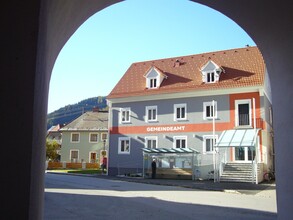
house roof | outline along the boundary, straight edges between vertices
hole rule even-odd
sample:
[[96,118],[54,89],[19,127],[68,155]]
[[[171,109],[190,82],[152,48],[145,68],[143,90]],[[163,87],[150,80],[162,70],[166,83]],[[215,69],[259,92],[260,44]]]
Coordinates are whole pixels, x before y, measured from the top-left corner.
[[61,131],[89,131],[87,130],[94,131],[107,131],[108,129],[108,112],[86,112],[76,119],[62,128]]
[[[199,54],[179,57],[162,59],[142,62],[133,63],[108,96],[107,99],[116,98],[121,98],[135,96],[144,96],[158,94],[204,90],[212,90],[232,88],[254,86],[263,86],[264,84],[265,63],[261,54],[257,47],[246,47],[244,48],[233,49]],[[215,83],[203,83],[202,78],[201,69],[210,59],[225,71],[220,76],[219,82]],[[149,69],[154,66],[167,76],[158,89],[147,89],[145,75]],[[174,65],[176,61],[180,61],[180,65]]]
[[60,125],[58,124],[56,125],[54,125],[49,128],[47,132],[47,133],[51,132],[55,132],[59,131],[60,127]]

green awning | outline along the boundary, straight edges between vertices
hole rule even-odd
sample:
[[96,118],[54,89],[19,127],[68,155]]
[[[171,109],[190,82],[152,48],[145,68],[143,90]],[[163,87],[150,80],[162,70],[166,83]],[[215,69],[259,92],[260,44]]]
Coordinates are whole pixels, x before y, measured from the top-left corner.
[[220,137],[215,146],[216,147],[255,147],[257,137],[259,129],[240,129],[238,130],[227,130],[223,131]]
[[164,153],[168,154],[173,153],[179,154],[177,153],[199,153],[199,152],[191,148],[142,148],[143,152],[148,153],[154,153],[152,154],[159,153]]

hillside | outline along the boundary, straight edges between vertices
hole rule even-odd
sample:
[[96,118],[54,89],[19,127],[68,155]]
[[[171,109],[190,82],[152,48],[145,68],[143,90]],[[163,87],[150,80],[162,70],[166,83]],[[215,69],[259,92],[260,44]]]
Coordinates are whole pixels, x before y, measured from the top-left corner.
[[79,102],[75,104],[68,105],[57,110],[47,115],[47,129],[54,125],[61,124],[67,124],[78,117],[83,113],[87,111],[91,111],[94,107],[97,107],[104,110],[108,109],[105,97],[99,96],[100,97],[95,97],[86,99]]

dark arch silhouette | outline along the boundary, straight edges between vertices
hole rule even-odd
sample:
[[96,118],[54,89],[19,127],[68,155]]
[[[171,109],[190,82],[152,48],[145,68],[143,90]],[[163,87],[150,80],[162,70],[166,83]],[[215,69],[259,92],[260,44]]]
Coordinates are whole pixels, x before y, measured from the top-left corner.
[[[1,7],[1,74],[2,78],[0,87],[2,124],[1,128],[2,140],[2,154],[1,163],[3,168],[1,182],[2,190],[5,194],[5,200],[1,210],[1,219],[42,219],[44,195],[43,191],[44,183],[45,151],[44,147],[49,84],[50,77],[55,60],[63,46],[78,27],[92,15],[106,7],[119,2],[114,0],[32,0],[18,3],[11,1],[5,1],[4,7]],[[265,59],[271,82],[273,100],[276,160],[278,219],[288,219],[291,214],[291,209],[293,202],[292,188],[293,182],[293,172],[290,172],[290,164],[293,153],[292,129],[293,119],[291,115],[293,108],[291,102],[293,95],[293,74],[291,73],[293,66],[291,59],[293,33],[291,21],[293,20],[292,8],[287,1],[260,0],[256,1],[246,0],[193,0],[217,10],[232,19],[244,29],[258,45]]]

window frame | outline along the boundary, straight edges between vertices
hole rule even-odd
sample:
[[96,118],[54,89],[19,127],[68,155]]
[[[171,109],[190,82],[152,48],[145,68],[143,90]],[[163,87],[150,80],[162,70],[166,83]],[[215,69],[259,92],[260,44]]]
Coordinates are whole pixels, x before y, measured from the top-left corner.
[[211,140],[215,139],[215,144],[218,140],[218,135],[212,136],[214,135],[203,135],[203,154],[213,154],[214,152],[214,142],[212,142],[212,150],[208,151],[207,150],[206,140],[208,139]]
[[154,89],[158,88],[158,77],[149,77],[148,80],[149,81],[148,88],[150,89]]
[[[126,155],[130,154],[131,139],[128,137],[119,137],[118,140],[118,154]],[[126,151],[121,151],[122,143],[122,141],[128,141],[128,149],[130,150]]]
[[185,147],[184,148],[187,148],[188,144],[187,146],[187,136],[174,136],[173,139],[173,148],[178,148],[176,149],[180,148],[179,149],[183,148],[182,145],[182,141],[180,144],[182,146],[179,147],[177,147],[177,140],[185,140]]
[[79,160],[79,155],[80,157],[79,150],[80,149],[70,149],[69,160],[72,161],[73,160],[72,156],[72,152],[75,151],[77,152],[77,157],[76,162],[80,161]]
[[[126,124],[131,122],[131,108],[129,107],[125,107],[127,108],[120,108],[120,124]],[[129,120],[124,120],[123,122],[122,118],[123,120],[123,112],[129,112],[128,119]]]
[[[158,137],[156,136],[146,136],[145,139],[145,148],[153,149],[156,149],[158,145]],[[150,148],[148,146],[148,142],[149,140],[154,141],[156,141],[155,147],[153,147],[153,142],[152,145]]]
[[[99,133],[95,132],[90,132],[89,135],[89,143],[98,143],[99,141]],[[92,141],[91,139],[91,135],[97,135],[97,140],[96,141]]]
[[206,120],[214,119],[215,117],[215,120],[218,116],[217,105],[217,101],[214,101],[215,110],[214,111],[215,115],[213,116],[209,116],[208,118],[207,113],[207,108],[208,106],[212,107],[213,106],[213,102],[211,101],[209,102],[204,102],[203,105],[203,119]]
[[[235,100],[235,127],[252,127],[252,103],[251,99],[239,99]],[[249,125],[239,125],[239,104],[248,104],[249,108]]]
[[[215,83],[216,81],[216,72],[215,71],[212,71],[204,73],[206,74],[206,83]],[[208,80],[209,78],[210,80],[211,81]],[[212,79],[213,77],[213,81]]]
[[[71,132],[70,142],[73,143],[80,143],[80,133],[78,132]],[[78,135],[78,140],[77,141],[73,141],[73,135]]]
[[[187,105],[186,103],[182,103],[180,104],[174,104],[174,121],[183,121],[187,120]],[[183,117],[178,118],[177,115],[177,109],[179,108],[181,109],[184,108],[184,116],[186,117],[182,118]],[[180,109],[180,115],[180,117],[182,113]]]
[[[107,140],[108,138],[108,133],[106,132],[102,132],[101,135],[101,141]],[[106,138],[103,138],[103,135],[106,135]]]
[[[149,122],[157,122],[158,120],[158,107],[156,106],[146,106],[145,111],[146,118],[145,118],[146,120],[144,121]],[[155,118],[153,119],[149,119],[149,110],[154,110],[156,111]]]

